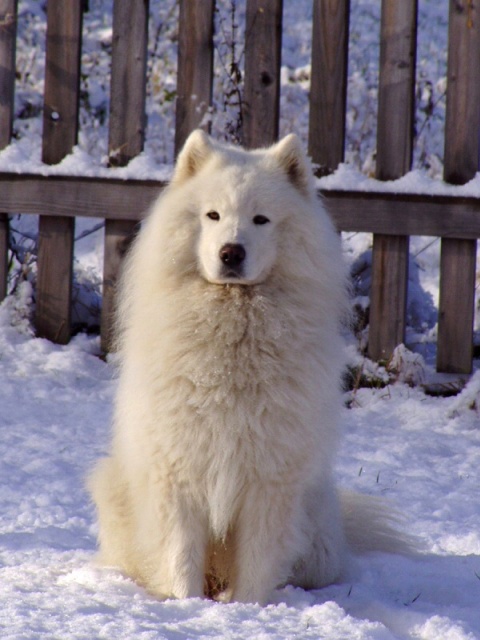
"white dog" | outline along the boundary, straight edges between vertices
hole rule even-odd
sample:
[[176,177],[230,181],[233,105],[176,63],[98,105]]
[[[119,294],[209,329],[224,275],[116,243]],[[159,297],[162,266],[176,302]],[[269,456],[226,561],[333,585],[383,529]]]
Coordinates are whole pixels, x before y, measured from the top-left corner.
[[345,275],[338,236],[316,196],[308,162],[294,134],[266,150],[247,151],[215,142],[201,131],[193,132],[180,155],[172,181],[156,203],[129,255],[120,292],[118,342],[121,364],[111,457],[100,462],[89,483],[99,512],[101,562],[119,567],[159,597],[184,597],[212,595],[243,602],[266,602],[275,587],[288,583],[308,588],[320,587],[341,578],[351,551],[405,549],[404,543],[372,500],[338,496],[331,476],[337,442],[337,418],[341,404],[339,380],[343,363],[339,326],[345,307]]

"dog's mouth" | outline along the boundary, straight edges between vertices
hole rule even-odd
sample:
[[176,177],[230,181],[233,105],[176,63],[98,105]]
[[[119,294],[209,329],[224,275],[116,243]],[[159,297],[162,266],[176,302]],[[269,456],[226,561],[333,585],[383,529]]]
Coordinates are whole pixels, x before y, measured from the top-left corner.
[[221,277],[227,280],[234,279],[232,280],[237,280],[242,278],[242,274],[236,271],[232,270],[228,270],[224,272],[222,272]]
[[207,280],[212,284],[223,286],[242,287],[253,287],[262,283],[263,279],[250,280],[237,274],[233,274],[231,275],[222,275],[212,279],[208,278]]
[[238,270],[226,269],[220,271],[219,275],[212,277],[207,277],[207,280],[213,284],[222,285],[249,285],[254,284],[250,280],[246,278],[244,274]]
[[227,282],[237,282],[245,279],[245,273],[244,264],[243,262],[239,264],[222,264],[219,269],[219,280],[223,280]]

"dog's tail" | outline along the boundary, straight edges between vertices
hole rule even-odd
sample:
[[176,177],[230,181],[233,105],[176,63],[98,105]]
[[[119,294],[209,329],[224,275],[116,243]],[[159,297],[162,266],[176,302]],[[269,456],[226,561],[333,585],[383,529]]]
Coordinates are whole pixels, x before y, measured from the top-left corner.
[[405,522],[401,515],[388,507],[382,499],[347,491],[340,491],[340,501],[347,543],[352,552],[356,554],[363,554],[375,551],[405,555],[416,555],[420,550],[421,545],[415,537],[404,530]]

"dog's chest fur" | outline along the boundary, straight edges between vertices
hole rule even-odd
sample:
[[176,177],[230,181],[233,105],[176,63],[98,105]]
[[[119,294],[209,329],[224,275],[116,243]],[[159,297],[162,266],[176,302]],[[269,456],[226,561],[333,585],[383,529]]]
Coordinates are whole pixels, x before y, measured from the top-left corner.
[[276,307],[275,302],[251,287],[229,287],[211,297],[208,312],[203,309],[193,309],[190,344],[193,352],[201,354],[196,361],[190,361],[190,371],[185,370],[185,374],[204,394],[209,391],[228,395],[231,391],[244,392],[269,383],[284,367],[283,357],[287,344],[292,338],[290,325],[281,309]]
[[[278,477],[293,477],[304,465],[316,445],[312,431],[311,410],[304,398],[309,386],[300,379],[298,349],[303,348],[296,330],[294,317],[287,317],[287,312],[274,297],[265,297],[261,287],[213,287],[205,289],[203,301],[196,307],[184,307],[176,327],[178,341],[169,342],[169,361],[176,364],[164,372],[157,406],[168,413],[162,416],[159,436],[160,446],[181,481],[192,482],[210,505],[213,529],[220,535],[224,535],[241,486],[259,476],[276,483]],[[309,353],[305,353],[304,366],[307,374]],[[188,351],[180,350],[179,345],[188,345]]]

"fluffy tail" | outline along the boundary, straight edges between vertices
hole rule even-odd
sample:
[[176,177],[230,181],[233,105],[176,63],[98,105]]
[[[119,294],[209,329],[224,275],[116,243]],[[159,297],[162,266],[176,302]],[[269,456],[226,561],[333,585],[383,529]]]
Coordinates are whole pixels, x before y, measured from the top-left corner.
[[406,555],[416,555],[420,549],[420,544],[414,537],[403,530],[405,522],[401,515],[397,512],[388,508],[382,499],[346,491],[340,491],[340,498],[341,508],[348,547],[356,554],[363,554],[376,551]]

